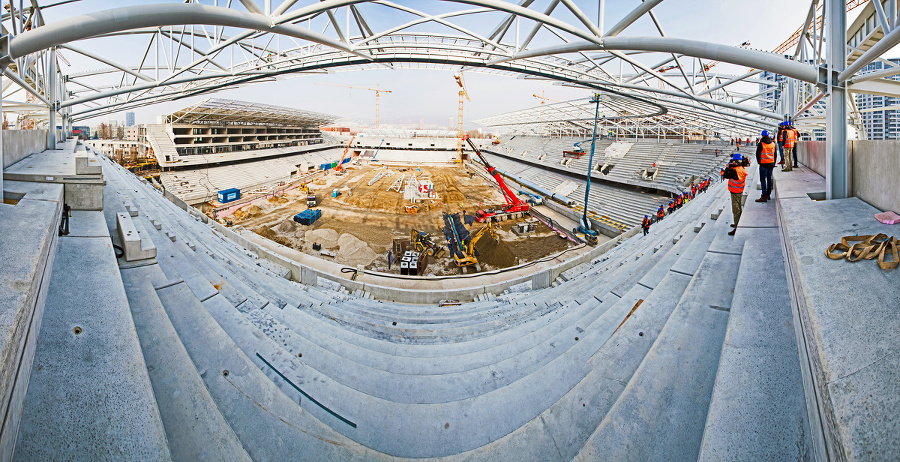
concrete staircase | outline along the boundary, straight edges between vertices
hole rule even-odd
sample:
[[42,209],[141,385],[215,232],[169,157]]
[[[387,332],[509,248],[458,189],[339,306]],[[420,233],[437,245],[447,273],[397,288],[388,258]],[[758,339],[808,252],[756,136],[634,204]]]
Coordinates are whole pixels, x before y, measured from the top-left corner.
[[[317,287],[285,280],[283,269],[260,263],[257,257],[165,199],[156,189],[104,159],[106,223],[114,231],[116,213],[129,204],[136,205],[135,228],[158,247],[156,259],[119,262],[118,288],[128,299],[118,301],[133,318],[132,345],[139,346],[144,381],[134,388],[156,400],[150,407],[166,450],[174,460],[268,460],[301,457],[323,460],[387,460],[395,457],[479,460],[616,460],[753,459],[768,451],[780,458],[803,459],[806,431],[785,436],[773,420],[804,424],[803,394],[798,375],[782,373],[792,368],[786,348],[793,340],[791,330],[782,328],[791,318],[781,305],[762,316],[753,309],[755,286],[743,283],[765,266],[769,242],[728,235],[730,221],[725,184],[720,183],[653,227],[649,235],[630,238],[597,259],[566,271],[547,289],[514,288],[498,296],[450,307],[387,303],[352,294],[336,283],[320,278]],[[765,410],[771,389],[789,396],[779,419]],[[771,287],[776,305],[787,298],[787,287]],[[732,427],[754,432],[750,442],[732,433]],[[749,340],[763,331],[771,341],[759,346]],[[747,351],[759,367],[742,370]],[[778,351],[778,365],[765,363],[766,356]],[[103,429],[86,424],[80,431],[89,434]]]

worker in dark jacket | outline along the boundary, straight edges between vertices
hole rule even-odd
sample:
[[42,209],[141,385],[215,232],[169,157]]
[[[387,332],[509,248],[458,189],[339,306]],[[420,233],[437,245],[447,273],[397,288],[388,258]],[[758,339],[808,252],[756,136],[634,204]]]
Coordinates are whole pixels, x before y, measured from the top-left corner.
[[777,146],[774,140],[771,139],[768,130],[762,130],[762,141],[757,145],[756,153],[756,157],[759,167],[761,187],[762,192],[760,198],[755,202],[767,202],[770,198],[773,187],[773,173],[776,163]]
[[644,220],[643,218],[642,225],[643,235],[647,235],[649,231],[650,224],[650,220],[648,215],[645,215]]
[[731,226],[735,228],[727,234],[734,235],[742,212],[742,197],[747,174],[744,167],[749,166],[749,161],[741,155],[736,153],[731,160],[725,170],[724,176],[728,181],[728,189],[731,195],[732,209],[734,218],[734,222]]

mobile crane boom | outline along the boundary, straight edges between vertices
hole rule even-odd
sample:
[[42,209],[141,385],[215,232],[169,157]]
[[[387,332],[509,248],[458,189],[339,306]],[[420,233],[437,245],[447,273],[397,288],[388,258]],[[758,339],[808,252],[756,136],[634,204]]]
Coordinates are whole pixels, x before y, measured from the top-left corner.
[[336,173],[344,170],[343,165],[344,160],[346,156],[349,151],[353,141],[354,141],[355,137],[356,136],[352,136],[350,141],[343,152],[342,156],[338,163],[338,164],[335,169]]
[[491,174],[500,187],[503,193],[507,203],[507,205],[504,209],[505,212],[519,212],[528,211],[530,206],[522,201],[511,191],[498,171],[492,166],[487,161],[468,136],[465,136],[465,139],[484,165],[490,175]]

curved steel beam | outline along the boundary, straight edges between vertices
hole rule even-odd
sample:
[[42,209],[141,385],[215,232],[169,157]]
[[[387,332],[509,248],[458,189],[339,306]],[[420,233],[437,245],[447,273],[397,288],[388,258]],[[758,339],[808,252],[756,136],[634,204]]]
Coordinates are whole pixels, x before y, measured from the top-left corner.
[[193,4],[157,4],[153,5],[140,5],[114,9],[73,17],[27,31],[12,38],[9,44],[9,55],[6,59],[15,59],[57,45],[116,32],[140,28],[198,24],[231,27],[261,31],[284,35],[325,45],[371,60],[371,57],[353,50],[346,44],[332,39],[322,34],[293,25],[273,25],[269,16],[238,11],[233,9]]
[[587,41],[549,47],[517,54],[512,57],[495,60],[487,64],[491,65],[520,59],[559,54],[592,51],[624,50],[675,53],[698,58],[720,61],[743,66],[765,70],[814,84],[818,83],[818,69],[813,66],[790,60],[769,53],[701,41],[663,37],[603,37],[599,44]]

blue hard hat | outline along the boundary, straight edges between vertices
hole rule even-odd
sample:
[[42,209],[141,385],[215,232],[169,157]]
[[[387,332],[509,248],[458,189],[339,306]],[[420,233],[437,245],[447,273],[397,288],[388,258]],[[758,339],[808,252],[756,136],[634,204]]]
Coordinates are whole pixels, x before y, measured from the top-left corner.
[[647,216],[646,214],[644,218],[649,218],[648,214]]
[[768,130],[764,130],[761,132],[761,136],[763,137],[767,137],[770,136]]
[[734,153],[732,157],[732,160],[742,160],[742,155],[738,153]]

